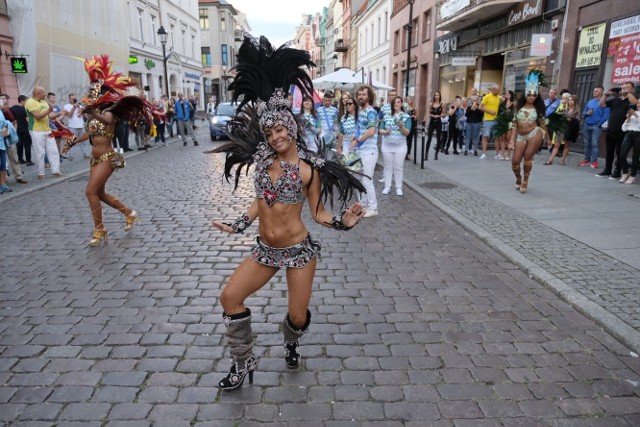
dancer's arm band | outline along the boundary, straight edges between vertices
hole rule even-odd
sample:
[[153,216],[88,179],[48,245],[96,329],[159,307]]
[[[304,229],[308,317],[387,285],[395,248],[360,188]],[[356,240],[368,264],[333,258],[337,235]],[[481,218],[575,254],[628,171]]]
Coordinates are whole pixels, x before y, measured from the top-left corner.
[[345,225],[342,219],[342,215],[347,211],[343,211],[338,215],[334,215],[332,218],[331,223],[328,223],[330,227],[331,227],[337,230],[349,230],[353,228],[353,226],[349,227]]
[[231,226],[234,232],[237,233],[243,233],[245,229],[246,229],[252,224],[253,220],[249,215],[248,212],[245,212],[234,222],[230,224],[227,223],[227,225]]

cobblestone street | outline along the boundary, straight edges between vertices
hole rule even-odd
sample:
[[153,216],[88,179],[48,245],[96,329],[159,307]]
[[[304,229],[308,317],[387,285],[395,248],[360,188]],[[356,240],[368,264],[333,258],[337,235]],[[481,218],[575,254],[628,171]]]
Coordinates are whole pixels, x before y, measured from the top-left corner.
[[[210,226],[211,220],[236,218],[250,202],[254,187],[246,177],[236,193],[221,178],[223,156],[202,154],[214,144],[201,140],[201,148],[174,143],[128,159],[126,168],[113,174],[106,189],[141,214],[142,224],[125,234],[123,216],[104,207],[109,243],[99,248],[86,247],[93,227],[84,192],[88,174],[76,175],[28,194],[1,201],[0,330],[0,422],[8,426],[107,427],[216,426],[537,427],[611,427],[640,425],[640,359],[638,355],[411,189],[406,187],[404,197],[379,196],[380,216],[365,219],[349,233],[316,226],[304,210],[311,234],[323,245],[311,302],[312,323],[301,343],[303,366],[298,372],[286,369],[279,325],[287,309],[283,271],[247,302],[253,313],[258,365],[254,383],[234,392],[220,392],[215,385],[231,365],[222,343],[224,328],[218,298],[222,285],[256,240],[256,224],[244,235],[222,235]],[[468,191],[454,200],[485,207],[482,195]],[[620,269],[621,278],[637,277],[634,269]],[[535,241],[521,249],[526,254],[545,242]],[[621,312],[638,309],[616,305]]]

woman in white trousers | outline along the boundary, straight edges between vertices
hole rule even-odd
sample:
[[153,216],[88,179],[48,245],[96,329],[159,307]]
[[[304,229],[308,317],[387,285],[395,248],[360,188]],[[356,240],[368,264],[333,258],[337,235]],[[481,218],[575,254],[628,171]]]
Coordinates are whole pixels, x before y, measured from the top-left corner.
[[411,123],[411,118],[404,110],[401,96],[396,96],[391,102],[392,109],[390,113],[384,115],[381,122],[379,132],[382,136],[382,144],[381,149],[384,161],[384,188],[382,192],[383,195],[389,194],[391,188],[392,178],[395,182],[397,196],[403,196],[403,170],[405,158],[407,153],[406,136],[410,133]]

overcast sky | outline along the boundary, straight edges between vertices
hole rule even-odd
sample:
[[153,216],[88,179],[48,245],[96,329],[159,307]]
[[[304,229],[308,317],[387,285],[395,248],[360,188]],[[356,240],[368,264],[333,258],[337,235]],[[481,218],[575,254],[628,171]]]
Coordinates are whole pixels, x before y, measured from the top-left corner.
[[281,44],[294,38],[295,34],[295,29],[302,21],[302,15],[307,14],[311,14],[322,13],[323,7],[328,7],[330,0],[226,0],[240,11],[246,14],[248,23],[251,27],[253,35],[257,37],[263,35],[267,37],[275,48],[281,45]]

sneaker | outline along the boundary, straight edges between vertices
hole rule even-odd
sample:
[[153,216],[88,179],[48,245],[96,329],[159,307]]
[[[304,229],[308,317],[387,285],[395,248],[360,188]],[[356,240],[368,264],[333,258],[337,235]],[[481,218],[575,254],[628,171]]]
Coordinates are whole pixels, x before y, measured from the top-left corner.
[[186,139],[183,144],[184,147],[188,146],[187,145]]
[[397,188],[396,191],[396,195],[399,196],[403,196],[403,192],[402,188]]
[[385,178],[384,177],[378,180],[379,183],[384,183],[385,182]]
[[390,188],[384,188],[382,192],[383,195],[388,195],[390,191]]
[[39,180],[43,180],[45,179],[45,175],[38,175],[37,178]]
[[628,184],[634,184],[636,181],[636,177],[632,176],[631,176],[623,183]]
[[611,174],[610,179],[619,179],[621,178],[621,174],[620,171],[617,171],[613,170],[615,171]]
[[602,177],[606,178],[610,176],[610,172],[609,172],[605,170],[595,175],[597,177]]
[[595,161],[591,163],[591,168],[596,169],[598,168],[598,164],[597,161]]
[[590,164],[590,161],[588,160],[584,160],[580,162],[579,162],[578,166],[585,166]]
[[196,141],[194,141],[194,146],[199,146],[199,143]]
[[464,156],[467,156],[468,155],[468,151],[464,151]]
[[497,160],[502,160],[502,156],[499,154],[498,154],[494,156],[494,159]]
[[461,153],[457,151],[453,151],[454,156],[455,155],[459,155]]
[[65,175],[63,173],[59,172],[57,173],[53,173],[52,176],[57,177],[64,177]]
[[29,166],[33,166],[36,164],[31,161],[29,161],[24,165]]
[[365,218],[376,216],[378,215],[378,210],[372,209],[368,209],[366,213],[364,215]]
[[[620,183],[624,183],[629,177],[631,175],[627,174],[623,174],[619,180]],[[614,179],[611,177],[610,175],[610,179]]]
[[478,156],[478,152],[476,151],[474,151],[474,156]]
[[483,153],[479,158],[481,160],[485,160],[486,158],[486,154]]
[[3,192],[8,193],[6,192],[11,192],[14,190],[12,189],[5,184],[3,184],[0,188]]

